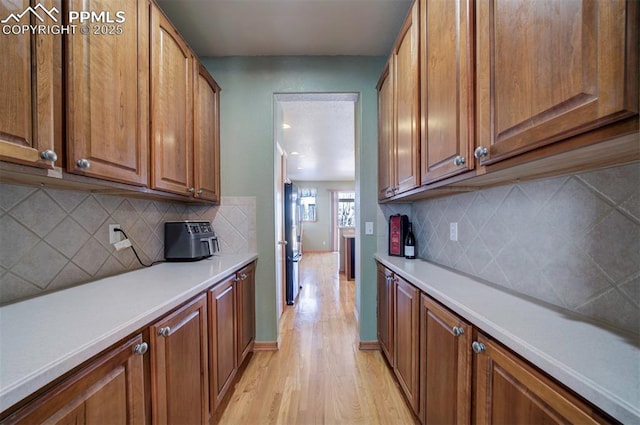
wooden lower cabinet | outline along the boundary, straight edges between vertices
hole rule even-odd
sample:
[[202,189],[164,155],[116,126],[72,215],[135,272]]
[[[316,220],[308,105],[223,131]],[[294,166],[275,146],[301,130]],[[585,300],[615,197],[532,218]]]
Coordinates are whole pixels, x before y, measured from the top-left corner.
[[237,332],[238,336],[237,340],[238,344],[237,353],[237,365],[240,367],[249,353],[253,350],[255,335],[255,263],[252,263],[238,272],[236,279],[238,279],[236,283],[238,316],[238,321]]
[[377,329],[378,340],[382,351],[392,368],[394,364],[394,299],[395,285],[393,281],[393,273],[378,263],[377,268],[377,284],[378,288],[377,309],[377,320],[378,324]]
[[143,355],[147,348],[141,349],[143,344],[142,335],[137,335],[103,354],[66,380],[9,417],[2,423],[13,424],[113,424],[145,424],[145,403]]
[[205,424],[209,420],[207,317],[206,295],[202,294],[189,303],[170,314],[150,327],[151,353],[151,370],[152,424]]
[[423,294],[421,298],[420,313],[420,418],[424,424],[469,424],[471,417],[471,353],[472,327],[429,297]]
[[418,363],[419,351],[419,322],[420,300],[420,291],[402,278],[395,276],[394,280],[395,284],[395,328],[394,332],[395,340],[395,355],[394,372],[414,412],[418,413],[419,405],[418,399],[419,387],[419,367]]
[[235,274],[234,274],[208,292],[209,312],[210,338],[211,343],[210,356],[211,371],[210,392],[212,412],[218,407],[232,383],[237,371],[237,315]]
[[474,424],[563,424],[567,423],[582,424],[610,423],[588,405],[491,339],[479,333],[476,341],[475,370],[476,377],[474,391],[475,410]]

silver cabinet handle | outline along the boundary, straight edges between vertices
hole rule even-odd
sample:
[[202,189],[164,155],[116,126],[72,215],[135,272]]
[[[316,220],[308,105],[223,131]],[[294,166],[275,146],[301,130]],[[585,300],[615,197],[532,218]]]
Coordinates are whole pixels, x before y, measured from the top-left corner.
[[484,344],[476,341],[475,340],[472,344],[472,348],[475,353],[478,354],[485,352],[486,348]]
[[486,147],[480,146],[474,150],[474,157],[478,159],[488,156],[488,150]]
[[170,334],[171,330],[169,326],[165,327],[161,327],[158,331],[158,335],[165,337],[168,337]]
[[456,326],[452,328],[452,331],[455,336],[460,336],[464,334],[464,329]]
[[188,192],[193,194],[194,192],[195,194],[195,188],[193,187],[187,189]]
[[243,280],[247,279],[247,274],[243,273],[242,272],[240,276],[241,280]]
[[143,343],[135,345],[134,349],[133,350],[135,355],[144,355],[148,350],[148,344],[145,342],[143,342]]
[[466,162],[466,158],[459,155],[454,158],[454,165],[459,166],[464,165]]
[[285,240],[281,241],[278,241],[278,244],[281,245],[287,245],[288,242]]
[[197,195],[202,195],[204,191],[203,189],[200,189],[197,191]]
[[76,163],[77,167],[81,169],[89,169],[91,165],[89,160],[85,159],[79,159]]
[[40,155],[41,159],[46,160],[53,162],[55,162],[57,159],[57,154],[52,150],[48,149],[41,152],[40,151]]

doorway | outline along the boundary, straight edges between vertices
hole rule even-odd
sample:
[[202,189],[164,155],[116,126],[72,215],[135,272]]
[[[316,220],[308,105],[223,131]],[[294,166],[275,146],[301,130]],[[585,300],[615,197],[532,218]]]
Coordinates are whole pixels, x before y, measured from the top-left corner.
[[[358,93],[288,93],[274,95],[274,131],[276,151],[276,175],[282,163],[282,157],[286,157],[286,165],[282,170],[283,176],[276,176],[274,192],[275,196],[276,220],[282,220],[283,201],[277,194],[281,193],[278,181],[292,181],[302,193],[314,198],[305,199],[300,244],[303,248],[303,259],[300,266],[304,268],[304,252],[332,252],[341,244],[336,242],[334,192],[353,192],[357,198],[356,165],[357,158],[356,125],[359,97]],[[281,288],[284,283],[284,270],[276,259],[276,278]],[[276,248],[279,252],[282,240],[277,229],[276,234]],[[277,302],[279,315],[284,311],[279,306],[284,305],[281,293]],[[276,229],[284,227],[284,223],[280,221],[276,223]]]

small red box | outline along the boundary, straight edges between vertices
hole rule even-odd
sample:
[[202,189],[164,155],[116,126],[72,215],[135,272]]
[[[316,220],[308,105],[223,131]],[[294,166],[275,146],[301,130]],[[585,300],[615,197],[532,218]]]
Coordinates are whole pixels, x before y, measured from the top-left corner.
[[389,256],[404,256],[404,240],[407,233],[409,220],[407,215],[402,215],[398,214],[390,216],[389,223],[389,236],[388,240],[389,244]]

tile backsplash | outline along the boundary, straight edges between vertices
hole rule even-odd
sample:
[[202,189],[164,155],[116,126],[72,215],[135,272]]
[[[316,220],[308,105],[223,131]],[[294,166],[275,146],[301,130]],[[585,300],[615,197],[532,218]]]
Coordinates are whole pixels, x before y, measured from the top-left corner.
[[[412,203],[409,214],[414,225],[419,257],[477,277],[512,290],[578,313],[618,328],[640,335],[640,162],[629,165],[560,177],[521,183],[447,197]],[[458,223],[458,242],[450,241],[449,228],[452,222]],[[381,209],[383,221],[396,211],[383,205]],[[379,251],[382,243],[378,240]]]
[[148,263],[164,258],[164,222],[185,219],[206,219],[211,221],[220,241],[221,251],[229,253],[252,252],[256,251],[256,197],[223,197],[220,206],[192,206],[180,203],[150,200],[17,185],[0,184],[0,303],[6,303],[123,272],[141,267],[130,248],[118,252],[109,244],[108,223],[119,223],[131,240],[143,262]]

